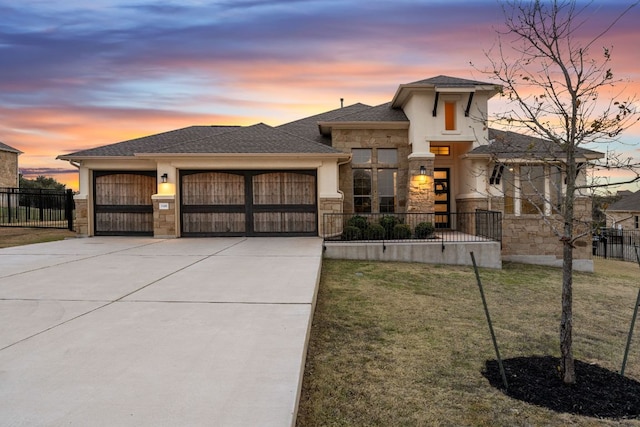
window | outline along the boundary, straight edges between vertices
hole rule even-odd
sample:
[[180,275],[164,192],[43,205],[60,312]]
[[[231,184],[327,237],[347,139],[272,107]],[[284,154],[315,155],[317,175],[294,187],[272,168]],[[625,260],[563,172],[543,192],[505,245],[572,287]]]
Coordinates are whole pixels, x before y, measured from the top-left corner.
[[369,213],[373,212],[390,213],[395,212],[397,200],[397,174],[398,158],[397,149],[393,148],[357,149],[352,149],[353,191],[354,213]]
[[640,228],[640,216],[636,215],[634,218],[634,226],[636,229]]
[[[504,213],[517,215],[524,214],[541,214],[548,215],[560,212],[563,198],[563,174],[561,168],[556,165],[504,165],[496,165],[493,170],[500,169],[502,174],[502,185],[504,197]],[[493,184],[500,185],[493,175],[489,180],[494,179]]]
[[372,178],[371,169],[354,169],[353,172],[354,194],[354,211],[357,213],[370,213],[372,208],[371,204],[372,194]]
[[435,155],[438,156],[449,156],[450,154],[450,147],[448,146],[430,146],[430,152]]
[[377,150],[378,163],[383,164],[397,164],[397,149],[385,149],[381,148]]
[[352,164],[370,164],[372,160],[372,149],[352,149]]
[[538,165],[522,165],[520,169],[521,195],[521,214],[536,214],[544,211],[545,193],[545,181],[544,166]]
[[456,130],[456,102],[445,101],[444,105],[445,119],[445,131],[452,131]]
[[397,169],[378,169],[378,193],[379,213],[391,213],[395,212],[396,196],[396,191]]

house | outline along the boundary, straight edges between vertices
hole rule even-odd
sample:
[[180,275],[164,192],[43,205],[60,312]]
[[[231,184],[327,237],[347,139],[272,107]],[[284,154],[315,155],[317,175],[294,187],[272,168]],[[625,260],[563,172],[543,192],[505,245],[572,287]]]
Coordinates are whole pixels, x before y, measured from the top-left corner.
[[614,228],[622,228],[626,230],[640,230],[640,190],[634,193],[629,191],[622,192],[618,192],[618,195],[624,195],[621,199],[607,207],[605,214],[607,227]]
[[[195,126],[59,156],[80,168],[80,191],[76,198],[78,232],[83,235],[136,234],[164,237],[211,236],[325,236],[324,213],[437,213],[440,227],[450,227],[451,214],[484,210],[503,212],[503,259],[557,265],[561,263],[562,247],[553,231],[562,190],[562,170],[544,161],[562,156],[544,140],[487,128],[488,101],[500,91],[499,85],[445,76],[439,76],[407,84],[401,84],[390,102],[376,106],[356,104],[274,127],[262,123],[251,126]],[[585,238],[576,248],[574,266],[587,270],[592,269],[591,254]],[[590,222],[591,200],[581,196],[576,203],[577,215]],[[580,149],[577,161],[582,165],[602,154]],[[578,180],[587,179],[581,167]]]
[[1,142],[0,143],[0,188],[15,188],[19,187],[19,180],[18,157],[22,152]]

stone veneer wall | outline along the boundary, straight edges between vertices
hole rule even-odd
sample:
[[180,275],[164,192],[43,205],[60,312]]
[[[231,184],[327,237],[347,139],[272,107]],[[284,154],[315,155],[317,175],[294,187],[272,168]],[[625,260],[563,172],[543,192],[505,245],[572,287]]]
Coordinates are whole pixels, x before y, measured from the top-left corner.
[[[408,174],[409,166],[408,157],[411,151],[408,141],[408,130],[404,129],[333,129],[332,134],[332,147],[349,154],[352,148],[396,148],[398,152],[397,198],[396,205],[398,212],[406,212],[408,192]],[[344,194],[344,213],[353,213],[353,176],[351,163],[340,165],[339,176],[339,188]],[[377,205],[377,195],[373,193],[372,202],[374,209]],[[377,177],[374,173],[372,178],[376,183]]]
[[456,217],[457,221],[457,230],[469,234],[475,234],[476,230],[476,220],[475,213],[477,209],[488,210],[488,199],[456,199],[457,213]]
[[[503,215],[503,247],[502,252],[503,256],[552,256],[561,261],[563,254],[563,246],[558,237],[553,231],[552,226],[561,231],[563,227],[562,217],[558,215],[550,217],[545,221],[538,215],[524,215],[518,216],[510,215]],[[589,230],[591,225],[591,198],[577,198],[574,204],[575,215],[583,224],[575,226],[575,235]],[[590,233],[575,242],[574,259],[592,260],[591,240]]]
[[[152,195],[153,207],[154,235],[155,238],[174,238],[178,237],[176,229],[176,208],[175,197],[171,196],[164,196]],[[165,203],[168,205],[168,209],[160,209],[160,203]]]
[[343,200],[340,198],[320,198],[318,208],[318,235],[321,237],[327,237],[333,235],[342,234],[342,219],[340,216],[330,217],[327,224],[327,229],[325,232],[324,213],[336,213],[338,214],[343,212]]
[[607,227],[617,227],[621,226],[624,230],[637,230],[635,221],[635,217],[640,215],[640,211],[606,211],[606,219]]
[[18,153],[11,152],[5,151],[0,151],[0,187],[4,187],[13,188],[18,187]]
[[[427,213],[434,212],[435,195],[434,190],[434,158],[413,158],[409,160],[408,180],[409,192],[408,190],[407,212]],[[420,166],[424,166],[426,170],[426,175],[420,175]]]
[[74,201],[75,205],[74,230],[78,235],[87,237],[89,235],[88,222],[88,203],[87,199],[79,199],[77,197]]

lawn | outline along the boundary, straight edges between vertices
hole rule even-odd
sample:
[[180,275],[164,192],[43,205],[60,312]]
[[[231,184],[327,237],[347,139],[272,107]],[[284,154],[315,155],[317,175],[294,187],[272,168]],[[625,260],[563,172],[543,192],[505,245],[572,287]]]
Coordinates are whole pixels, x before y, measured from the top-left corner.
[[40,228],[5,227],[0,227],[0,248],[16,246],[60,240],[68,238],[76,237],[76,233],[66,229]]
[[[640,420],[607,420],[556,412],[511,398],[489,384],[483,373],[487,361],[496,359],[473,270],[467,267],[401,263],[325,260],[311,334],[297,426],[603,426],[640,426]],[[506,359],[538,355],[559,356],[558,329],[560,306],[561,270],[552,268],[506,263],[503,270],[484,269],[480,272],[502,357]],[[596,259],[596,274],[576,273],[574,277],[574,351],[576,359],[614,371],[620,371],[629,327],[640,281],[638,264]],[[636,331],[625,373],[627,377],[640,381],[640,331]]]

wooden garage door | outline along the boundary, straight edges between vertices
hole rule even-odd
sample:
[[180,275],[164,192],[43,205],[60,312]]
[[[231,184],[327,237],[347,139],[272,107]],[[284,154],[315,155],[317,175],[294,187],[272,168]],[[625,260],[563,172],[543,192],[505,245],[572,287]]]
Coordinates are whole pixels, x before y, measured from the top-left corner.
[[157,192],[156,171],[128,172],[118,172],[94,171],[94,201],[95,235],[153,235],[153,206],[151,196]]
[[316,171],[183,171],[181,175],[181,224],[183,236],[219,236],[226,235],[242,236],[317,235]]

